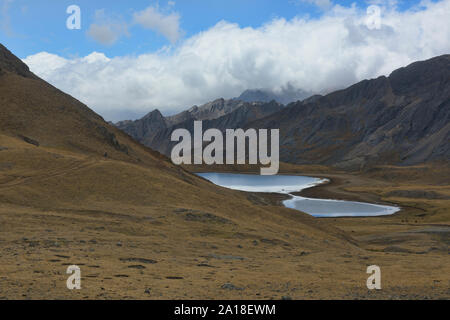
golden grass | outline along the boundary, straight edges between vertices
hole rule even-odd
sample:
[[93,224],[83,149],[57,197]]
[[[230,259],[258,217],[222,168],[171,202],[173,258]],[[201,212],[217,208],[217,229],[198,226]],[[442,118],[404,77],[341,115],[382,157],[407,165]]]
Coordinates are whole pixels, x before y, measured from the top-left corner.
[[[446,239],[432,234],[410,232],[438,222],[447,225],[448,210],[448,202],[424,200],[418,203],[428,212],[415,223],[406,214],[385,218],[335,219],[317,219],[279,206],[254,204],[246,193],[220,188],[186,173],[177,177],[171,170],[159,170],[156,165],[142,165],[43,147],[38,148],[11,137],[0,136],[0,145],[9,149],[0,151],[3,166],[0,170],[0,265],[2,272],[0,279],[0,298],[99,299],[123,298],[150,299],[279,299],[285,295],[295,299],[330,298],[448,298],[448,253],[443,251]],[[382,267],[383,291],[369,292],[365,286],[366,267],[372,263]],[[69,264],[80,265],[82,272],[82,291],[70,291],[65,287],[66,269]],[[351,185],[347,189],[353,193],[368,192],[379,196],[382,201],[407,203],[411,200],[382,198],[391,189]],[[224,283],[232,283],[243,290],[222,290]],[[130,258],[156,260],[154,264],[130,260]],[[302,166],[293,173],[307,172]],[[355,183],[366,181],[362,176]]]
[[[362,173],[351,174],[320,166],[281,165],[281,172],[331,178],[333,183],[305,191],[311,196],[344,198],[375,202],[393,202],[406,209],[392,217],[335,219],[318,219],[277,205],[279,197],[251,194],[220,188],[170,163],[165,157],[138,144],[76,100],[38,79],[28,79],[5,73],[0,79],[0,299],[239,299],[279,299],[284,296],[300,299],[334,298],[343,299],[449,298],[448,245],[449,200],[391,196],[390,192],[417,189],[431,190],[441,196],[448,196],[448,172],[439,167],[420,166],[412,168],[385,167]],[[366,289],[366,266],[378,264],[382,270],[382,290],[374,292]],[[66,267],[73,263],[82,269],[82,289],[74,292],[66,288]],[[188,171],[222,170],[215,167],[188,167]],[[259,170],[259,168],[235,166],[227,170]],[[243,290],[229,290],[221,287],[229,282]],[[39,147],[24,141],[30,139],[39,142]]]

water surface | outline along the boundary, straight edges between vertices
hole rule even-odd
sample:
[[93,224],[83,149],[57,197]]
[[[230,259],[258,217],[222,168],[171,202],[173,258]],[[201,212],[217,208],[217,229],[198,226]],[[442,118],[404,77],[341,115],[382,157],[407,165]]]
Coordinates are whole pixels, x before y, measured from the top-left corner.
[[[247,174],[211,173],[199,173],[198,175],[208,180],[217,185],[231,189],[252,192],[268,192],[289,194],[295,192],[318,185],[327,181],[326,179],[303,176],[295,176],[283,175],[267,176]],[[376,216],[389,215],[401,210],[397,207],[380,205],[367,203],[326,199],[314,199],[291,195],[291,199],[283,201],[284,206],[304,212],[316,217]]]

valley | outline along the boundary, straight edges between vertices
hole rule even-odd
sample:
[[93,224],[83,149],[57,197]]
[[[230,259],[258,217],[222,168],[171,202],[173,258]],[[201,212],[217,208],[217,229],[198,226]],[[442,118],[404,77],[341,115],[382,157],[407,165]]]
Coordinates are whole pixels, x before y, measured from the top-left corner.
[[[448,107],[448,100],[435,106],[438,134],[426,137],[436,149],[428,149],[429,161],[408,166],[395,163],[376,163],[353,170],[323,163],[280,163],[280,173],[331,179],[329,184],[305,190],[300,194],[310,197],[351,200],[400,206],[403,210],[391,216],[347,218],[318,218],[281,206],[281,195],[249,193],[219,187],[197,176],[193,172],[255,172],[260,168],[247,165],[213,166],[176,166],[166,156],[143,145],[102,118],[82,103],[34,75],[22,61],[0,44],[0,299],[363,299],[449,299],[449,208],[448,163],[440,156],[448,154],[441,136],[448,128]],[[370,265],[380,265],[382,272],[382,290],[368,290],[366,268]],[[66,268],[75,264],[81,268],[81,290],[68,290]],[[283,119],[290,118],[294,107],[282,108]],[[244,108],[252,115],[259,111],[257,103]],[[267,107],[268,112],[282,107],[275,103]],[[270,115],[256,121],[270,121]]]
[[[383,196],[393,190],[408,190],[405,183],[390,185],[376,178],[329,172],[323,174],[333,179],[331,184],[305,190],[308,196],[340,196],[351,191],[351,200],[368,200],[399,205],[405,210],[388,217],[318,219],[283,207],[268,195],[252,194],[216,187],[206,182],[185,183],[182,194],[158,188],[151,169],[139,169],[134,165],[100,158],[78,159],[69,154],[61,154],[61,167],[55,172],[37,176],[28,171],[26,181],[2,188],[1,215],[1,278],[0,297],[25,299],[208,299],[219,296],[226,299],[281,299],[286,296],[295,299],[448,299],[448,228],[448,198],[438,202],[419,198],[395,198]],[[365,268],[374,263],[382,268],[383,291],[369,291],[365,286]],[[80,266],[82,274],[82,290],[67,290],[65,269],[72,264]],[[426,188],[435,190],[437,197],[449,197],[448,186],[427,184]],[[132,179],[132,185],[115,185],[112,171]],[[1,144],[17,151],[18,145],[3,139]],[[31,151],[24,145],[27,155],[37,151]],[[69,160],[78,165],[65,165]],[[321,175],[312,169],[312,176]],[[298,168],[302,173],[307,168]],[[226,202],[227,206],[217,205]]]

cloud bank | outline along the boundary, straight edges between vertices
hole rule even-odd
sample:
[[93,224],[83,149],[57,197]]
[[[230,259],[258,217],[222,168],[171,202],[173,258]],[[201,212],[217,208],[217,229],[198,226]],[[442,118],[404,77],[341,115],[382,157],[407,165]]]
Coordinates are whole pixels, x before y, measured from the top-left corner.
[[[269,88],[278,90],[289,85],[309,91],[321,93],[350,85],[360,80],[388,74],[395,69],[415,61],[450,52],[450,0],[435,3],[423,1],[422,6],[402,12],[396,11],[395,7],[384,7],[380,29],[369,29],[366,24],[366,11],[355,7],[347,8],[336,5],[318,19],[295,18],[291,20],[275,19],[258,28],[244,28],[224,20],[207,30],[180,42],[177,46],[162,49],[158,52],[135,56],[108,58],[103,54],[95,52],[84,58],[68,59],[44,52],[23,59],[36,74],[82,101],[109,120],[118,120],[130,115],[142,114],[158,107],[165,115],[182,110],[194,104],[200,104],[220,97],[231,98],[250,88]],[[143,23],[149,12],[140,14]],[[171,37],[176,40],[176,32]]]
[[127,24],[119,19],[113,19],[106,16],[104,9],[96,10],[95,17],[95,23],[91,24],[87,32],[88,36],[97,42],[103,45],[112,45],[121,37],[125,35],[129,35],[128,30]]
[[175,43],[181,36],[182,32],[180,28],[180,15],[177,13],[171,13],[166,15],[160,11],[157,7],[151,7],[151,6],[140,12],[136,12],[133,16],[134,23],[137,23],[145,28],[150,29],[157,32],[161,34],[168,39],[171,43]]

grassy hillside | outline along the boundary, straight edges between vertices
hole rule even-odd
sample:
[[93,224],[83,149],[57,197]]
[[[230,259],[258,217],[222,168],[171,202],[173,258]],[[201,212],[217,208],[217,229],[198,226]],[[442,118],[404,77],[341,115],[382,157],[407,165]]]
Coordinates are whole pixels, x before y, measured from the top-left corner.
[[[0,48],[0,299],[84,298],[93,299],[124,298],[154,299],[191,298],[234,298],[279,299],[283,297],[302,298],[445,297],[448,293],[448,255],[439,250],[420,255],[400,252],[387,253],[368,250],[344,227],[337,228],[332,220],[320,220],[266,201],[259,196],[220,188],[170,163],[167,158],[135,142],[128,136],[111,126],[83,104],[46,83],[29,72],[26,66],[4,48]],[[382,265],[385,288],[382,292],[367,292],[365,267],[371,264]],[[66,288],[66,267],[72,264],[80,265],[82,274],[82,290],[71,291]]]

